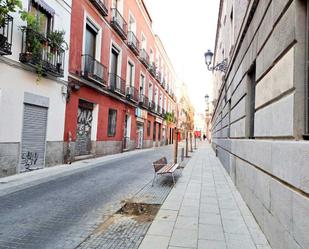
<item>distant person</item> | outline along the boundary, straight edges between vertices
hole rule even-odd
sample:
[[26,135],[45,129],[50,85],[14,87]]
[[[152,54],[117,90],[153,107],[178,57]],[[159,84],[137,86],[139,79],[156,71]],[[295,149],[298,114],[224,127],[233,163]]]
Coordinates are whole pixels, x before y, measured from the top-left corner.
[[206,137],[205,133],[203,136],[203,140],[205,141]]

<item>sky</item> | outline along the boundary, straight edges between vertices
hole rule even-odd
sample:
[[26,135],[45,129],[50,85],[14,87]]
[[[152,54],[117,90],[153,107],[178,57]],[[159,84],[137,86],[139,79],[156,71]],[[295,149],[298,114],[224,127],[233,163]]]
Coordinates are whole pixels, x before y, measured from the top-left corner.
[[211,95],[212,91],[211,85],[212,73],[207,70],[204,60],[204,53],[209,49],[214,50],[218,11],[219,9],[219,0],[144,0],[153,20],[153,28],[155,33],[159,35],[172,62],[179,79],[184,81],[188,85],[189,96],[195,108],[196,112],[204,112],[206,107],[204,97],[207,94]]

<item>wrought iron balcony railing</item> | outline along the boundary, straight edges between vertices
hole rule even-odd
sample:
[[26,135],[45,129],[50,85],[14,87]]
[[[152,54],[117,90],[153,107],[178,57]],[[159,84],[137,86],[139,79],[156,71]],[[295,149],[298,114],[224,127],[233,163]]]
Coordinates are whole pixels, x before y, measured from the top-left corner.
[[120,13],[116,8],[111,8],[112,12],[111,25],[114,29],[120,36],[123,40],[126,40],[127,38],[127,24],[125,20]]
[[150,63],[150,65],[148,69],[149,69],[150,74],[154,77],[156,77],[157,68],[156,67],[155,63]]
[[90,1],[95,7],[102,15],[102,16],[106,17],[104,16],[108,16],[108,14],[107,1],[105,0],[90,0]]
[[165,90],[168,94],[169,92],[169,88],[170,90],[169,85],[167,82],[165,86]]
[[86,55],[82,55],[82,61],[83,65],[82,75],[85,79],[104,85],[108,84],[107,83],[107,67],[102,64],[98,61],[93,58],[92,56],[85,54]]
[[165,88],[166,81],[164,77],[162,77],[161,82],[160,82],[163,87]]
[[117,93],[123,96],[125,96],[126,84],[125,80],[123,79],[119,76],[115,74],[110,73],[109,76],[109,89],[112,93],[113,92]]
[[146,68],[148,68],[150,64],[150,58],[148,54],[145,49],[141,49],[140,54],[140,61],[144,64]]
[[145,108],[148,108],[149,104],[149,100],[148,97],[143,94],[140,94],[139,97],[139,105]]
[[23,63],[36,68],[38,70],[42,71],[42,74],[48,74],[57,77],[63,77],[64,73],[65,50],[61,47],[53,47],[49,44],[49,40],[43,35],[37,32],[30,28],[26,27],[22,27],[22,50],[20,54],[19,60]]
[[158,70],[157,69],[156,76],[157,77],[155,77],[157,81],[161,84],[162,73]]
[[162,107],[159,105],[157,105],[157,111],[156,109],[157,114],[161,114],[162,112]]
[[3,20],[0,24],[0,55],[10,55],[12,54],[11,50],[12,44],[13,26],[13,19],[11,16],[7,15],[1,20]]
[[139,98],[138,94],[138,90],[133,86],[127,86],[126,89],[126,95],[128,99],[134,101],[134,102],[138,102]]
[[139,41],[134,33],[135,32],[130,31],[128,34],[128,45],[135,55],[138,56],[139,54]]
[[155,102],[153,101],[149,101],[148,109],[153,112],[155,112],[156,106]]

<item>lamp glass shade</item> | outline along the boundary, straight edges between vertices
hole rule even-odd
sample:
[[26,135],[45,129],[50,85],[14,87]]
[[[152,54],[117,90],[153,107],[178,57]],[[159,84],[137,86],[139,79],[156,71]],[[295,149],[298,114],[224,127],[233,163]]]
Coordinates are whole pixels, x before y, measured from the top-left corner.
[[208,67],[210,64],[211,64],[212,60],[214,54],[209,50],[204,54],[205,58],[205,62]]

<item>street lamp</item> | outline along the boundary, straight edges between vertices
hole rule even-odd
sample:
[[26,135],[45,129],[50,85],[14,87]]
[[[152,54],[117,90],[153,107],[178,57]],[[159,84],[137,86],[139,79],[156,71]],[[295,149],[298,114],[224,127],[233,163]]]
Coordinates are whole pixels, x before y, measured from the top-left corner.
[[205,58],[205,64],[207,65],[207,69],[210,71],[214,71],[214,70],[223,72],[225,73],[227,69],[227,62],[228,62],[227,58],[222,61],[222,62],[217,64],[216,66],[212,67],[210,66],[212,62],[214,53],[210,51],[212,50],[209,50],[204,54]]

